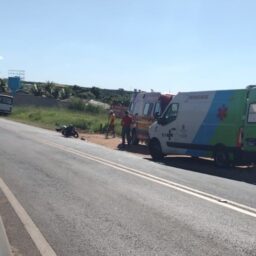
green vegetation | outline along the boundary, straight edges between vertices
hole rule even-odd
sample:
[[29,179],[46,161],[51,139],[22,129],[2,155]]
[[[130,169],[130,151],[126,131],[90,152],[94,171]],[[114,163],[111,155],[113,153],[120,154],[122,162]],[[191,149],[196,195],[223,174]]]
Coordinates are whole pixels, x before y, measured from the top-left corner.
[[7,92],[8,91],[7,87],[6,82],[4,79],[0,79],[0,93],[3,92]]
[[[54,129],[58,126],[66,124],[73,124],[77,128],[85,132],[96,133],[103,133],[107,127],[108,121],[108,116],[107,112],[103,110],[98,107],[90,106],[89,105],[82,111],[78,111],[62,108],[48,108],[28,106],[20,107],[17,106],[13,108],[13,113],[7,118],[29,124],[35,125],[41,127],[50,129]],[[116,120],[116,132],[120,135],[121,128],[120,127],[120,120]]]
[[[108,112],[100,106],[88,104],[89,100],[95,100],[99,102],[106,103],[109,105],[115,105],[128,107],[133,92],[123,90],[125,89],[120,88],[116,90],[108,89],[102,89],[98,87],[83,87],[76,85],[70,86],[72,85],[58,84],[50,81],[44,82],[21,81],[20,93],[31,94],[39,97],[58,99],[63,107],[55,108],[51,108],[31,106],[14,106],[12,114],[8,118],[22,122],[46,128],[53,129],[57,126],[72,124],[79,129],[88,132],[95,133],[104,132],[108,125]],[[7,79],[0,79],[0,91],[8,91],[7,83]],[[116,134],[120,135],[121,131],[120,120],[116,120]]]

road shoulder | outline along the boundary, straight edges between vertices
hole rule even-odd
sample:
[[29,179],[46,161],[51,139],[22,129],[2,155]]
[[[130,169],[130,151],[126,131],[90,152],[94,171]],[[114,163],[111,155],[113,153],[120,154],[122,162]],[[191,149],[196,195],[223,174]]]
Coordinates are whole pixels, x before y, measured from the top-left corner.
[[5,196],[1,190],[0,191],[0,215],[4,224],[6,231],[7,236],[10,244],[13,255],[14,256],[40,256],[40,254],[38,250],[34,244],[31,238],[27,232],[24,226],[20,220],[10,204]]

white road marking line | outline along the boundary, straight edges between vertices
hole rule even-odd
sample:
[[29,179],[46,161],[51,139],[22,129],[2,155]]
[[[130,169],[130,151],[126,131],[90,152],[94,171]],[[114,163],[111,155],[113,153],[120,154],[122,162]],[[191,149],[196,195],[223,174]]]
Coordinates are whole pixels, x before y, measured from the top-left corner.
[[56,256],[56,254],[44,237],[25,210],[15,197],[11,191],[1,178],[0,179],[0,187],[3,192],[12,206],[14,210],[20,219],[30,236],[38,249],[42,256]]
[[113,168],[139,177],[162,185],[194,196],[199,198],[213,203],[233,210],[247,215],[256,218],[256,209],[228,200],[224,198],[218,197],[208,193],[185,186],[181,184],[170,181],[153,175],[131,168],[125,166],[90,154],[84,153],[78,150],[74,149],[55,143],[43,140],[37,140],[38,142],[61,150],[72,154],[77,155],[83,158],[86,158],[99,163],[109,166]]

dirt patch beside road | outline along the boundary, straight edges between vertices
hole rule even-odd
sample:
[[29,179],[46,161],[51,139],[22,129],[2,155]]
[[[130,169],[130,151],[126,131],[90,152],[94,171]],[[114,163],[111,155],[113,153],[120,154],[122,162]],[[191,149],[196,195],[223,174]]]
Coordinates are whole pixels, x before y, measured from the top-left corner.
[[[93,143],[97,144],[110,148],[114,150],[120,150],[119,144],[120,145],[121,143],[121,139],[120,137],[116,137],[114,138],[110,137],[107,139],[106,139],[104,134],[96,134],[80,133],[80,139]],[[140,145],[130,145],[129,148],[126,144],[126,146],[123,150],[122,148],[121,150],[137,154],[149,156],[149,153],[147,145],[143,144],[138,144]]]

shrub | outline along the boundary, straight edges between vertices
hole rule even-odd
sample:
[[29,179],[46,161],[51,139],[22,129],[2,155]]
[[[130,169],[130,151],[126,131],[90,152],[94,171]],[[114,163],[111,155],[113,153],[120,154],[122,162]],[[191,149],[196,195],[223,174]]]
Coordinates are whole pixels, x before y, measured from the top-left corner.
[[85,111],[89,113],[95,114],[106,113],[106,111],[103,107],[94,105],[92,104],[87,104],[85,107]]
[[80,111],[84,111],[85,109],[85,105],[82,99],[77,98],[73,98],[69,104],[68,108],[71,109]]

